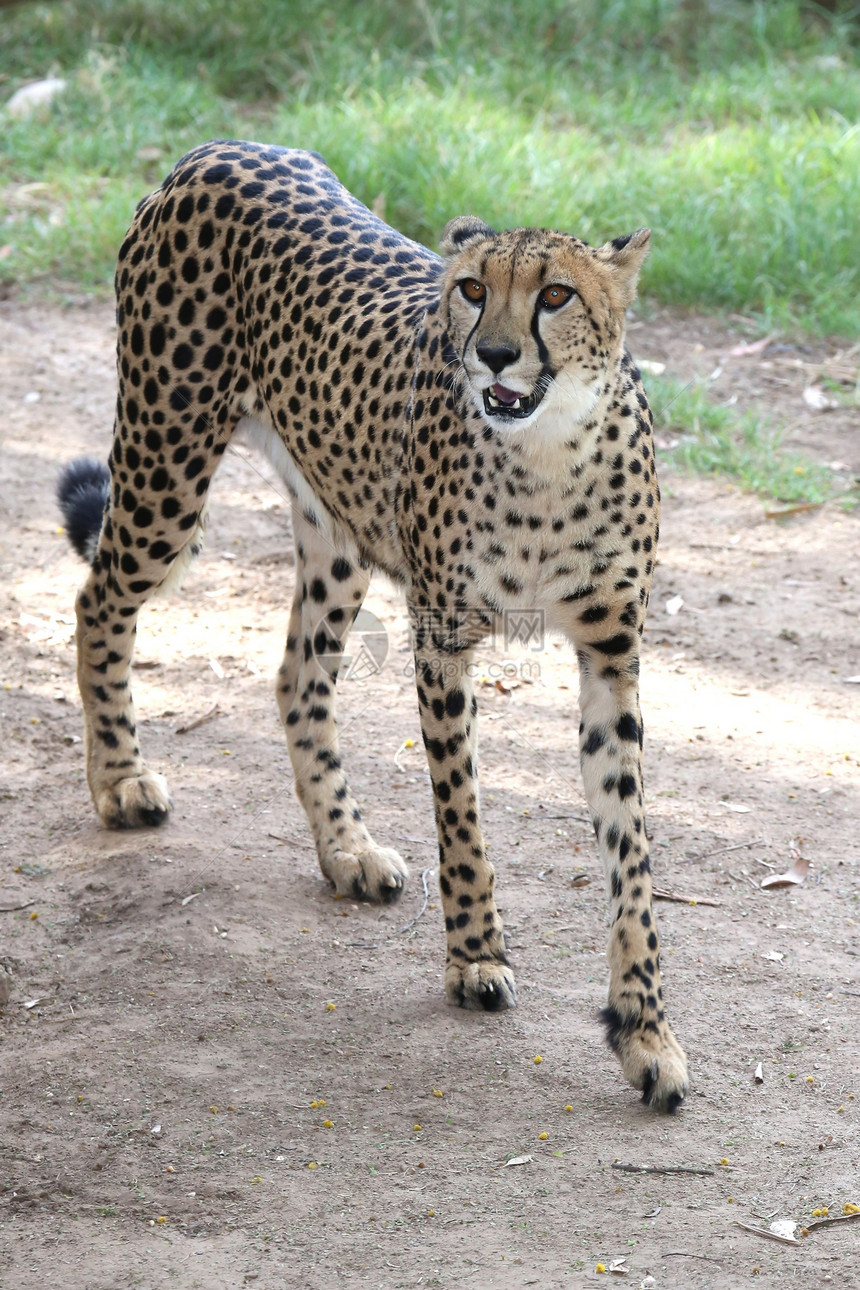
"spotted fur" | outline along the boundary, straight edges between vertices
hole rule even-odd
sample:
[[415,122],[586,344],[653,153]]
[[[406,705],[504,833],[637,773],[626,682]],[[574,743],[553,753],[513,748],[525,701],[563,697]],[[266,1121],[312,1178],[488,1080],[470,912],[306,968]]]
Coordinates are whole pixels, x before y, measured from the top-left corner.
[[[117,271],[118,398],[106,509],[89,577],[77,600],[78,675],[85,713],[87,778],[102,822],[111,827],[160,824],[171,806],[165,781],[141,759],[129,681],[137,611],[200,543],[211,477],[232,435],[240,426],[270,452],[294,497],[297,586],[276,690],[299,795],[307,814],[323,872],[337,891],[383,901],[397,898],[407,873],[397,852],[377,846],[366,829],[341,765],[334,708],[339,656],[376,566],[404,587],[412,621],[420,718],[434,791],[447,945],[446,990],[450,1003],[491,1010],[513,1006],[515,991],[478,815],[476,702],[469,668],[476,646],[507,609],[534,606],[576,646],[580,678],[580,758],[612,907],[607,1032],[629,1079],[655,1105],[673,1111],[686,1092],[686,1060],[665,1019],[642,796],[642,730],[638,694],[639,650],[658,533],[658,496],[648,404],[624,341],[624,319],[648,245],[647,229],[594,249],[572,236],[530,228],[497,233],[473,217],[455,219],[444,231],[441,259],[384,224],[349,194],[315,154],[247,143],[211,142],[191,152],[140,206],[122,248]],[[80,550],[88,550],[80,499],[67,474],[61,495]]]

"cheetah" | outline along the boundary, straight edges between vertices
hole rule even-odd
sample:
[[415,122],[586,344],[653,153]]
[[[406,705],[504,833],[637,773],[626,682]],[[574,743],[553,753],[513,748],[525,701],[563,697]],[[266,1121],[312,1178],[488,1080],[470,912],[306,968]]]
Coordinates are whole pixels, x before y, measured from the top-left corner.
[[192,150],[138,207],[116,268],[118,377],[115,431],[107,467],[72,462],[58,488],[70,535],[92,569],[76,600],[78,677],[84,712],[87,779],[100,819],[107,828],[161,824],[171,808],[167,785],[142,759],[129,680],[137,614],[201,545],[211,478],[233,434],[240,427],[267,451],[291,492],[297,582],[276,692],[296,783],[325,877],[339,893],[383,902],[398,898],[408,872],[398,852],[374,843],[352,794],[341,761],[335,714],[337,667],[375,567],[404,588],[410,618],[420,722],[433,788],[447,947],[444,989],[451,1005],[494,1011],[514,1006],[515,988],[478,813],[477,707],[472,678],[475,649],[508,610],[531,606],[574,645],[580,670],[580,764],[611,903],[608,1004],[601,1015],[627,1078],[656,1108],[673,1112],[687,1093],[687,1060],[665,1017],[642,789],[643,730],[638,691],[640,646],[658,535],[659,498],[648,404],[624,338],[626,308],[633,300],[651,234],[644,228],[595,248],[569,234],[528,227],[497,232],[474,216],[454,218],[443,231],[440,257],[386,225],[347,191],[316,153],[245,142],[213,141]]

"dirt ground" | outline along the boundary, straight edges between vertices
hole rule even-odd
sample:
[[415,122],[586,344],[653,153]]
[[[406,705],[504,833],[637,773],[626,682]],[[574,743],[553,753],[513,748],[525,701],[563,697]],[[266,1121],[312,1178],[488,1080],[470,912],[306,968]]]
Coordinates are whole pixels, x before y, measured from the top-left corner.
[[[288,508],[270,471],[245,448],[227,454],[215,485],[207,548],[179,597],[154,604],[141,618],[135,686],[144,751],[170,781],[176,812],[164,830],[109,834],[97,825],[84,779],[71,615],[83,569],[68,549],[51,496],[58,467],[80,451],[106,456],[114,395],[112,318],[109,304],[50,309],[0,303],[0,731],[0,959],[12,974],[10,999],[0,1014],[0,1284],[9,1290],[199,1287],[321,1290],[338,1285],[565,1289],[615,1280],[607,1268],[623,1257],[629,1287],[860,1286],[860,1223],[822,1225],[791,1247],[738,1228],[860,1202],[860,741],[857,722],[860,664],[860,518],[835,504],[774,520],[760,501],[717,479],[682,477],[663,455],[664,527],[643,665],[647,789],[657,887],[685,898],[658,903],[669,1014],[691,1060],[691,1095],[679,1116],[664,1120],[642,1106],[604,1045],[595,1014],[605,998],[606,903],[578,773],[576,668],[567,646],[487,656],[481,690],[481,802],[520,993],[514,1013],[482,1016],[447,1009],[431,803],[411,682],[404,605],[384,580],[375,581],[367,604],[388,628],[388,659],[377,674],[341,686],[342,751],[375,837],[407,857],[412,876],[400,905],[382,909],[335,900],[322,880],[292,783],[272,691],[293,587]],[[788,442],[847,474],[860,472],[858,411],[812,412],[800,395],[829,349],[774,346],[763,354],[728,356],[745,336],[706,319],[661,316],[630,331],[633,352],[682,377],[721,369],[713,395],[769,404],[789,427]],[[785,871],[801,856],[811,865],[804,885],[761,889],[764,876]],[[634,1175],[616,1164],[691,1170]]]

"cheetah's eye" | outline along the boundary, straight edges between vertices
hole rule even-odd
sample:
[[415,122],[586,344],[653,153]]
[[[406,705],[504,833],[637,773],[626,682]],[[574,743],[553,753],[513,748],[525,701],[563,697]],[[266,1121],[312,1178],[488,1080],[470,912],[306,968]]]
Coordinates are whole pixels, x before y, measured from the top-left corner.
[[573,288],[560,284],[554,284],[543,289],[538,298],[539,305],[548,310],[558,309],[570,299],[574,293]]
[[480,303],[486,298],[486,288],[484,284],[477,280],[468,279],[460,282],[459,286],[462,293],[466,299],[473,303]]

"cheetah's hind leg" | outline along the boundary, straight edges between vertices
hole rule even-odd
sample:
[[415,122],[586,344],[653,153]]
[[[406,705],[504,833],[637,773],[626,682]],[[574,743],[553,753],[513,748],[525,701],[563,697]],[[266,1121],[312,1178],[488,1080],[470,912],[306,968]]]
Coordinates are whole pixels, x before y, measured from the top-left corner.
[[202,487],[177,489],[165,514],[146,482],[135,491],[127,485],[112,490],[108,466],[88,459],[78,459],[65,468],[58,481],[57,496],[71,543],[91,566],[89,577],[76,598],[78,677],[84,715],[87,781],[101,822],[109,828],[152,826],[166,822],[172,804],[165,778],[149,769],[140,752],[130,680],[137,616],[141,605],[157,590],[174,581],[199,548],[205,518],[207,481],[219,457],[214,454],[206,464]]

